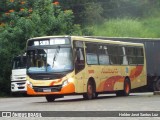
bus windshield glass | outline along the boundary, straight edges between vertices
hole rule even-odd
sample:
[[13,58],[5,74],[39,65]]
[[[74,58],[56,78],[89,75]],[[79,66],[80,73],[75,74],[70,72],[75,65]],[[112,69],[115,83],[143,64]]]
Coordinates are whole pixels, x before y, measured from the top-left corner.
[[13,60],[13,64],[12,62],[13,66],[12,65],[13,68],[14,69],[22,69],[26,68],[26,56],[18,56],[20,57],[15,57]]
[[47,49],[46,48],[42,49],[28,50],[27,55],[28,53],[27,67],[28,73],[51,73],[60,72],[64,72],[68,71],[73,70],[73,64],[71,48],[69,47],[64,48],[66,47],[61,48],[60,46],[49,49],[51,48]]

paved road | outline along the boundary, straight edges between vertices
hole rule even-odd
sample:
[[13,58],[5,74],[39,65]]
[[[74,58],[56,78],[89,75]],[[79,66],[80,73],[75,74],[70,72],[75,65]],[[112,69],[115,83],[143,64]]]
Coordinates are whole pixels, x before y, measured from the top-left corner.
[[[29,97],[9,98],[0,98],[0,111],[127,111],[125,110],[132,111],[160,111],[160,95],[153,95],[153,93],[138,93],[134,94],[129,95],[131,96],[125,97],[117,97],[113,94],[109,95],[101,95],[97,98],[99,99],[91,100],[84,100],[83,101],[82,96],[78,95],[79,96],[65,96],[64,98],[56,99],[56,101],[52,103],[48,103],[44,97]],[[145,118],[140,118],[138,119],[142,120]],[[156,119],[160,119],[160,118],[154,118]],[[47,118],[50,119],[52,118]]]

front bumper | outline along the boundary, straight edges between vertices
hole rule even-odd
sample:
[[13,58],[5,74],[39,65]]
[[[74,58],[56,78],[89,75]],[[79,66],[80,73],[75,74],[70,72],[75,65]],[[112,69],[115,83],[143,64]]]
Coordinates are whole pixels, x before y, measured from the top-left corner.
[[[55,86],[49,87],[45,87],[36,86],[30,87],[28,84],[27,87],[27,94],[30,95],[49,95],[53,94],[57,95],[60,94],[58,95],[70,94],[75,93],[75,87],[73,83],[71,83],[67,84],[67,85],[63,87],[59,86],[53,87]],[[48,88],[51,90],[49,91],[47,91]]]
[[21,81],[23,82],[11,82],[11,92],[26,92],[27,90],[26,81]]

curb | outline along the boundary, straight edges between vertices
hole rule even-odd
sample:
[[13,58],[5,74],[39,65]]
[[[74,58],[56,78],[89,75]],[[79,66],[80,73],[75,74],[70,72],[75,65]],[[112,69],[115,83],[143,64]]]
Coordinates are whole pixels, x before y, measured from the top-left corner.
[[160,91],[154,91],[154,95],[160,95]]

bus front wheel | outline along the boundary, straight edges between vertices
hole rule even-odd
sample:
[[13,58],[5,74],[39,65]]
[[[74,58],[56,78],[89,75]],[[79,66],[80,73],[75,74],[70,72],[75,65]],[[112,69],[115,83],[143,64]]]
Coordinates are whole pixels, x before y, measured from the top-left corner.
[[85,99],[89,99],[88,100],[96,98],[98,95],[97,93],[96,95],[96,87],[94,82],[90,80],[87,85],[87,93],[83,94],[83,98]]
[[47,101],[50,102],[54,102],[55,100],[55,96],[53,95],[49,95],[45,96]]

